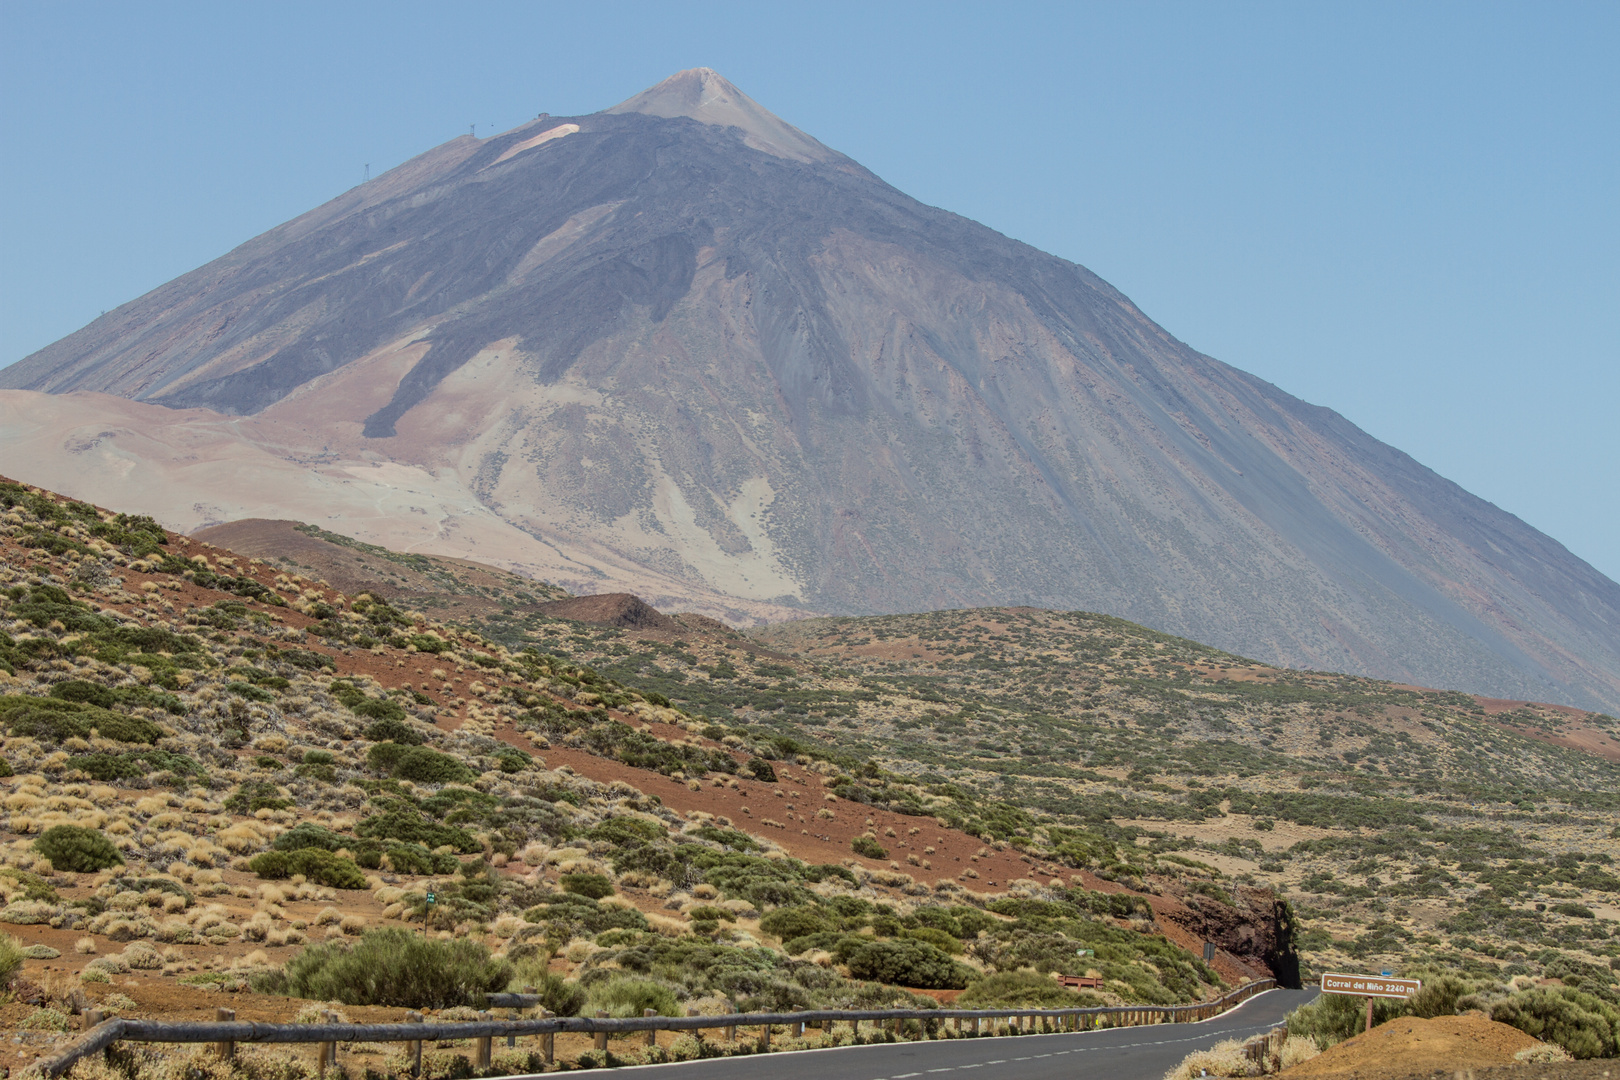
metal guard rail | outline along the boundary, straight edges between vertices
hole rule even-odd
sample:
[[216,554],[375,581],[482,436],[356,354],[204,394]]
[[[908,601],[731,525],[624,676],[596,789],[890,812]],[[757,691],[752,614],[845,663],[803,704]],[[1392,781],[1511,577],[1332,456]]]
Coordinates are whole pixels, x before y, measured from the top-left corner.
[[[241,1021],[171,1023],[113,1018],[98,1024],[54,1058],[32,1064],[27,1073],[57,1078],[86,1056],[121,1041],[152,1043],[328,1043],[431,1042],[577,1033],[605,1035],[638,1032],[707,1030],[821,1024],[841,1022],[968,1019],[991,1020],[1028,1017],[1035,1021],[1074,1018],[1073,1030],[1081,1029],[1081,1018],[1118,1017],[1125,1021],[1110,1026],[1201,1021],[1217,1015],[1276,985],[1269,977],[1246,984],[1213,1001],[1177,1006],[1128,1005],[1050,1009],[949,1009],[816,1010],[786,1013],[756,1013],[677,1017],[559,1017],[451,1022],[276,1024]],[[492,994],[485,998],[495,1008],[528,1008],[538,1003],[536,995]],[[1085,1029],[1103,1026],[1086,1022]]]

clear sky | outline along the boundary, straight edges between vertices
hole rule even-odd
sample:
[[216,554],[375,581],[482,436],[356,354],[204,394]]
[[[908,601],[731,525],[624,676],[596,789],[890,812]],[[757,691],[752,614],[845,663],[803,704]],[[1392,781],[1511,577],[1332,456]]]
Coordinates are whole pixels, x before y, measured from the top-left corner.
[[1620,566],[1620,3],[1121,3],[991,4],[345,3],[117,4],[0,0],[0,363],[8,363],[361,181],[475,125],[484,136],[534,117],[602,109],[685,67],[713,66],[766,106],[911,194],[1094,269],[1189,345],[1325,406],[1552,535],[1617,580]]

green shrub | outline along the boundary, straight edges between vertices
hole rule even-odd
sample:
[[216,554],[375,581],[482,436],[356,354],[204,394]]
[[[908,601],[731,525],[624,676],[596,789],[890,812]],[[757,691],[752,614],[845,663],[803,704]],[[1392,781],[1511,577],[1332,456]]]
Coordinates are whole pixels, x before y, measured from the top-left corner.
[[889,853],[872,834],[863,834],[852,841],[852,849],[855,854],[874,859],[882,859],[887,858]]
[[644,931],[648,929],[647,919],[638,909],[599,905],[596,901],[576,894],[563,893],[546,897],[522,914],[526,921],[547,926],[547,936],[555,940],[562,940],[581,935],[594,935],[617,929]]
[[116,847],[101,832],[72,825],[58,825],[44,831],[35,841],[33,847],[40,855],[49,860],[56,870],[74,873],[91,873],[122,864],[124,860]]
[[385,802],[382,812],[362,820],[355,828],[355,835],[364,838],[391,839],[419,845],[430,850],[447,845],[466,855],[482,851],[482,846],[467,830],[430,820],[406,800],[390,800]]
[[941,930],[930,927],[919,927],[902,931],[902,937],[931,944],[942,951],[954,955],[960,955],[963,951],[962,942],[956,937]]
[[1614,1056],[1620,1048],[1616,1035],[1620,1030],[1620,1012],[1596,997],[1571,988],[1534,987],[1495,1002],[1490,1009],[1491,1020],[1515,1027],[1536,1038],[1559,1045],[1577,1059]]
[[1408,1008],[1411,1015],[1426,1019],[1457,1014],[1459,1000],[1474,989],[1472,985],[1454,974],[1446,973],[1414,973],[1414,977],[1420,977],[1424,985],[1408,1000]]
[[255,702],[272,702],[275,697],[272,692],[246,682],[232,681],[225,686],[227,692]]
[[335,852],[341,848],[352,846],[352,842],[342,834],[315,823],[302,822],[276,837],[272,844],[273,849],[286,852],[313,848],[317,848]]
[[380,855],[386,854],[394,871],[398,873],[417,876],[450,874],[459,869],[459,860],[447,853],[436,853],[416,844],[392,844],[379,854],[377,864],[373,867],[363,860],[361,864],[373,869],[380,867]]
[[561,875],[560,881],[562,888],[566,892],[586,897],[593,900],[598,900],[616,893],[610,878],[598,873],[578,872]]
[[314,945],[288,962],[282,973],[283,993],[317,1001],[334,1000],[352,1006],[369,1005],[411,1008],[483,1007],[485,994],[502,990],[512,979],[512,967],[506,960],[492,957],[486,945],[469,938],[445,939],[426,938],[402,928],[386,928],[369,931],[352,945],[336,942]]
[[720,921],[735,922],[735,917],[731,912],[718,907],[705,905],[689,908],[686,913],[692,920]]
[[188,756],[153,749],[116,754],[98,753],[76,756],[69,759],[68,766],[82,771],[98,780],[113,781],[167,772],[176,777],[206,777],[206,772],[200,764]]
[[392,742],[381,742],[372,746],[367,755],[367,765],[376,771],[401,779],[432,784],[465,783],[475,779],[477,774],[457,759],[424,746],[405,746]]
[[395,701],[367,698],[350,707],[352,712],[361,717],[380,721],[391,721],[402,724],[408,714],[404,708]]
[[964,989],[975,972],[932,945],[908,939],[873,941],[861,946],[851,953],[847,962],[852,976],[884,983],[924,989]]
[[316,884],[338,889],[357,890],[367,888],[367,879],[358,866],[351,860],[319,847],[310,847],[289,851],[273,850],[260,853],[249,862],[249,869],[265,879],[281,879],[300,874]]
[[532,756],[514,748],[507,748],[496,752],[494,757],[498,766],[502,772],[511,773],[520,772],[534,764]]
[[[1322,994],[1315,1000],[1292,1011],[1285,1019],[1289,1035],[1303,1036],[1313,1039],[1319,1047],[1324,1048],[1349,1038],[1362,1031],[1365,1024],[1365,1001],[1361,998],[1340,994]],[[1374,1021],[1375,1025],[1405,1014],[1407,1006],[1405,1001],[1393,999],[1376,999],[1374,1003]]]
[[0,719],[14,735],[35,737],[47,741],[60,742],[73,737],[88,739],[94,734],[110,740],[129,743],[155,744],[163,733],[152,721],[118,713],[87,703],[50,698],[0,696]]
[[401,745],[421,745],[426,741],[424,735],[401,719],[393,718],[384,718],[376,721],[366,728],[363,737],[371,742],[391,742]]
[[648,1008],[663,1016],[684,1015],[675,992],[668,984],[656,980],[629,976],[617,976],[589,988],[587,995],[587,1006],[590,1012],[605,1011],[611,1018],[641,1017]]
[[1056,1008],[1075,1007],[1086,1003],[1079,994],[1062,986],[1049,976],[1027,971],[1006,971],[974,978],[955,1002],[959,1008],[1004,1008],[1027,1007]]
[[938,907],[925,907],[917,910],[913,917],[919,926],[941,931],[953,938],[960,939],[965,935],[961,921],[947,909]]
[[586,990],[577,983],[549,970],[545,953],[516,963],[508,988],[508,992],[537,994],[540,998],[539,1006],[557,1016],[578,1016],[587,1001]]
[[765,915],[761,920],[761,929],[785,941],[813,934],[837,929],[836,921],[815,907],[779,908]]
[[224,808],[235,814],[250,815],[261,809],[288,809],[294,805],[291,799],[285,798],[275,784],[266,780],[253,780],[241,783],[236,790],[224,800]]
[[746,776],[763,783],[777,783],[777,776],[773,767],[768,761],[755,757],[744,763],[739,771],[740,775]]

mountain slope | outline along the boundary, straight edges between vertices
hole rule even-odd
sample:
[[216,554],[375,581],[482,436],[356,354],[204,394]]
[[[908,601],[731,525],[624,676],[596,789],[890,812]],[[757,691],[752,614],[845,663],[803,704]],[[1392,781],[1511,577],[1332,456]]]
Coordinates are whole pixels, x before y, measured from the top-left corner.
[[[683,73],[607,113],[539,119],[489,140],[457,139],[163,287],[0,373],[0,411],[0,467],[87,497],[135,481],[171,523],[188,529],[240,516],[310,519],[375,542],[408,527],[413,549],[472,556],[592,592],[615,588],[737,619],[1016,603],[1104,611],[1272,662],[1612,709],[1620,705],[1620,588],[1543,535],[1322,409],[1185,347],[1089,271],[908,198],[702,70]],[[207,473],[181,444],[203,430],[237,467]],[[77,395],[67,409],[40,402],[39,393]]]

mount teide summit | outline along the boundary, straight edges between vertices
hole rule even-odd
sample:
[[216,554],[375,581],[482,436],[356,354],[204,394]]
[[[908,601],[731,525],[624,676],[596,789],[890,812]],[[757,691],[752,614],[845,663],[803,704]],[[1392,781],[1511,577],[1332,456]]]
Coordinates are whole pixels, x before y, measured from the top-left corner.
[[1268,661],[1614,709],[1620,705],[1620,588],[1552,540],[1324,410],[1183,346],[1090,271],[913,200],[765,110],[711,70],[686,71],[605,113],[540,119],[491,139],[457,138],[113,312],[1,373],[0,470],[86,498],[150,512],[183,529],[240,517],[301,517],[392,546],[475,556],[591,592],[619,589],[737,619],[1018,603],[1106,611]]

